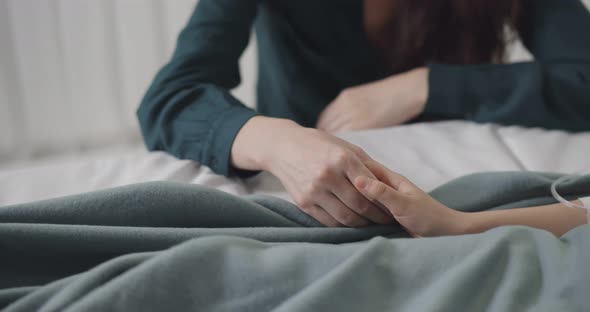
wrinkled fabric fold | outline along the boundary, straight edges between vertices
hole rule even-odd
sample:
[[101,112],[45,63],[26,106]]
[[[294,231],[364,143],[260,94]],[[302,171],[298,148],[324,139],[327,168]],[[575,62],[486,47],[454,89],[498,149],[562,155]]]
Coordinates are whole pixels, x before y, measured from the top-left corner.
[[[581,226],[558,238],[546,231],[516,226],[501,227],[481,234],[450,237],[410,239],[399,226],[376,226],[360,229],[323,227],[292,204],[281,199],[258,195],[240,197],[195,185],[165,182],[151,182],[26,204],[0,207],[0,306],[7,311],[127,311],[131,310],[278,311],[315,311],[320,310],[361,311],[447,311],[470,310],[507,311],[537,311],[540,307],[554,310],[583,311],[590,307],[590,274],[585,269],[590,257],[590,226]],[[434,190],[431,195],[452,208],[466,212],[521,207],[555,202],[548,187],[558,174],[522,172],[499,172],[471,175],[450,182]],[[561,188],[566,197],[576,198],[590,195],[590,177],[584,177]]]

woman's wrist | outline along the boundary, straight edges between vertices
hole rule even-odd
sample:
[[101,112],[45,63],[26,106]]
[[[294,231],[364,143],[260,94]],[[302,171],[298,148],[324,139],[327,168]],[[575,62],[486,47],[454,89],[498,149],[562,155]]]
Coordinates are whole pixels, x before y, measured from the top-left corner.
[[288,139],[288,132],[302,127],[291,120],[261,116],[255,116],[248,121],[238,133],[232,146],[231,155],[231,162],[234,167],[246,170],[269,170],[271,160],[275,158],[276,146],[283,141]]
[[452,220],[447,228],[447,232],[442,235],[460,235],[469,234],[471,229],[472,223],[473,222],[471,213],[463,212],[451,209],[451,216],[450,220]]
[[393,102],[393,105],[400,105],[400,103],[404,103],[405,109],[405,113],[409,119],[414,118],[421,114],[424,110],[428,95],[428,79],[429,71],[428,67],[419,67],[403,73],[386,78],[386,85],[383,86],[388,90],[391,90],[389,96]]

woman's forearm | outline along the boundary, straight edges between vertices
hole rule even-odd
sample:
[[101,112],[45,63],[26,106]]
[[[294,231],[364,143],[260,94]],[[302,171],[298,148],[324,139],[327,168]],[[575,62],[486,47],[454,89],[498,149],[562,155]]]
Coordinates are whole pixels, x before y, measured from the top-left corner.
[[[583,224],[588,223],[586,210],[581,208],[575,208],[567,207],[561,204],[554,204],[542,206],[505,210],[476,212],[474,213],[465,213],[464,217],[461,221],[461,233],[465,234],[478,233],[483,232],[496,227],[506,225],[519,225],[528,226],[549,231],[555,235],[560,236],[572,229]],[[574,203],[581,205],[581,201],[575,201]]]
[[247,121],[237,135],[233,143],[231,153],[231,164],[237,168],[247,170],[268,170],[267,166],[269,155],[276,147],[277,143],[284,140],[288,140],[288,134],[289,129],[298,128],[302,127],[291,120],[261,116],[256,116]]

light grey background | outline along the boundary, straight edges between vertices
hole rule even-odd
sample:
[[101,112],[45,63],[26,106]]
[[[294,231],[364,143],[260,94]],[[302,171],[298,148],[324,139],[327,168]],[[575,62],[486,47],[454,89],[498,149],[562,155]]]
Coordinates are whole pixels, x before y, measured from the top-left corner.
[[[150,81],[172,52],[178,32],[186,22],[196,2],[190,0],[0,0],[0,162],[44,157],[52,154],[77,152],[108,145],[139,143],[140,138],[134,112]],[[250,106],[255,104],[256,52],[254,38],[241,60],[243,83],[233,93]],[[525,60],[530,57],[521,47],[515,46],[512,60]],[[588,6],[590,0],[584,0]]]

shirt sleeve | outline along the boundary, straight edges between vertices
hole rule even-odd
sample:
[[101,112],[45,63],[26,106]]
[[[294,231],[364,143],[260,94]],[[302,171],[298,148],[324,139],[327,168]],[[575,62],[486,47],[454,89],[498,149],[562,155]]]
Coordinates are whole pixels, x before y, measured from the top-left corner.
[[248,108],[230,94],[229,90],[240,84],[239,59],[249,41],[252,25],[256,16],[258,4],[258,0],[200,0],[188,23],[179,35],[176,48],[171,60],[159,72],[142,100],[137,113],[144,140],[149,150],[162,150],[170,153],[179,158],[195,160],[209,167],[216,173],[228,176],[233,175],[245,176],[254,172],[236,170],[230,166],[231,147],[235,137],[240,129],[256,112]]
[[458,65],[430,64],[429,94],[424,113],[483,122],[493,122],[502,124],[579,131],[590,130],[590,13],[579,0],[537,0],[532,7],[529,23],[526,27],[532,30],[524,40],[524,44],[535,57],[535,61],[510,64]]

